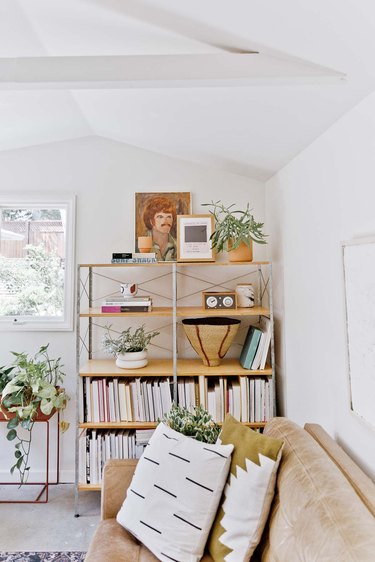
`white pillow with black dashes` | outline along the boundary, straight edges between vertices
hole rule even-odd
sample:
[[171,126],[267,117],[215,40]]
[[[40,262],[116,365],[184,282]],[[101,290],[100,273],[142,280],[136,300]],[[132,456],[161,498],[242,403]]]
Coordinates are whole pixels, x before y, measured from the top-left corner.
[[160,423],[156,429],[137,466],[125,500],[117,516],[117,521],[153,552],[157,558],[164,562],[198,562],[202,557],[210,529],[213,522],[230,467],[233,445],[206,444],[185,436]]

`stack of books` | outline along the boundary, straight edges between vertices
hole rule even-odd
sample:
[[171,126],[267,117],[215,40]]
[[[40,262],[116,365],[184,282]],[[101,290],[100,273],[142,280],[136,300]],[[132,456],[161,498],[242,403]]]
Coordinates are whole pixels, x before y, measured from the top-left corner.
[[151,312],[152,308],[152,300],[150,295],[142,296],[119,296],[108,297],[105,302],[102,303],[101,310],[102,313],[114,313],[137,312]]
[[240,358],[240,362],[243,368],[254,370],[264,370],[271,340],[271,320],[263,316],[260,321],[259,327],[250,326],[244,343]]
[[156,253],[153,252],[149,253],[139,253],[125,252],[123,253],[113,253],[111,263],[125,263],[123,264],[130,263],[157,263]]

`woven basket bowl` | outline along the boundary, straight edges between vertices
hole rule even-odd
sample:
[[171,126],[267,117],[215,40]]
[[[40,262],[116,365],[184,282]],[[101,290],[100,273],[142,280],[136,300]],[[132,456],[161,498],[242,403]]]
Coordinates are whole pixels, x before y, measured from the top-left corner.
[[206,318],[191,318],[182,320],[185,332],[188,339],[193,348],[202,360],[204,365],[211,367],[220,365],[220,362],[227,352],[239,328],[240,320],[223,317],[208,317]]

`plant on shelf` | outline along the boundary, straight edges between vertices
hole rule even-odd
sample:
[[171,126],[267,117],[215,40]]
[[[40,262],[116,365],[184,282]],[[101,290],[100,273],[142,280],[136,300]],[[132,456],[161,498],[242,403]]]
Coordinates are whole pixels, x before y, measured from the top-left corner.
[[131,327],[121,332],[117,338],[113,338],[111,332],[111,326],[105,326],[106,332],[103,339],[103,345],[105,350],[110,354],[116,356],[116,365],[121,368],[132,369],[145,367],[148,363],[147,354],[147,348],[153,338],[160,334],[157,331],[151,332],[145,332],[145,324],[133,330]]
[[[209,206],[213,208],[210,211],[214,218],[215,223],[214,230],[211,236],[211,245],[217,252],[228,251],[230,256],[230,261],[252,261],[252,243],[264,244],[268,243],[265,239],[267,235],[262,232],[264,223],[257,222],[252,214],[248,203],[245,210],[239,210],[234,208],[235,204],[226,206],[220,201],[202,204],[202,206]],[[243,249],[248,251],[248,255],[244,258],[241,254],[237,257],[238,253]]]
[[[30,467],[28,462],[32,443],[32,433],[35,421],[38,419],[51,417],[57,411],[62,411],[66,406],[69,397],[66,392],[61,386],[65,375],[62,371],[61,358],[51,359],[48,353],[48,345],[41,347],[34,356],[30,356],[26,353],[11,352],[16,357],[11,365],[4,367],[0,367],[0,409],[2,414],[8,421],[7,426],[8,432],[6,436],[9,441],[15,441],[15,454],[16,462],[10,469],[11,475],[17,468],[20,476],[20,485],[25,484],[28,478]],[[70,424],[64,421],[60,421],[60,429],[64,432]]]
[[176,431],[202,442],[209,443],[216,443],[220,430],[220,426],[213,420],[211,415],[201,406],[195,406],[192,411],[191,411],[184,407],[174,404],[173,404],[171,409],[166,413],[161,421]]

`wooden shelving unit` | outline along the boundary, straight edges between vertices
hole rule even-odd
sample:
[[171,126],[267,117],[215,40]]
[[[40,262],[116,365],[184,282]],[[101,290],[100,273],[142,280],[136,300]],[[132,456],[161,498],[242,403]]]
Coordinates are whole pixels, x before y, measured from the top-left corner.
[[[156,264],[107,264],[89,263],[78,266],[77,303],[77,380],[83,382],[87,376],[91,380],[108,378],[131,379],[138,377],[153,380],[168,378],[173,383],[175,399],[177,395],[178,381],[181,377],[207,377],[207,381],[223,376],[229,380],[244,377],[261,377],[271,381],[274,389],[274,351],[273,334],[271,340],[270,363],[262,370],[248,370],[242,368],[238,358],[224,358],[218,367],[205,367],[199,358],[192,359],[180,357],[177,348],[177,326],[179,319],[189,317],[228,316],[244,319],[248,318],[253,321],[262,316],[270,317],[273,330],[271,263],[264,261],[231,263],[227,262],[200,263],[202,264],[161,262]],[[137,371],[117,368],[113,358],[103,359],[95,358],[93,351],[93,335],[97,322],[111,318],[121,320],[125,326],[129,325],[129,320],[140,318],[145,320],[159,317],[170,318],[173,327],[172,340],[172,357],[159,359],[151,357],[147,366]],[[171,306],[154,306],[151,312],[117,313],[102,313],[98,306],[97,299],[93,299],[95,274],[106,278],[105,270],[116,271],[123,268],[146,268],[148,276],[150,270],[155,272],[155,279],[163,278],[170,274],[172,281]],[[178,274],[184,277],[187,267],[200,274],[195,278],[202,282],[201,275],[205,267],[235,268],[236,273],[232,280],[239,279],[238,267],[246,268],[258,275],[260,303],[252,308],[242,308],[223,310],[206,310],[201,307],[199,290],[192,293],[199,306],[181,306],[177,297]],[[157,422],[88,422],[83,419],[82,412],[77,410],[77,425],[80,433],[101,430],[106,431],[152,429],[156,427]],[[79,481],[78,450],[77,446],[76,481],[76,513],[78,513],[78,491],[97,491],[101,489],[100,484],[88,484]],[[266,422],[243,422],[246,426],[261,430]],[[81,333],[80,325],[81,321],[86,323],[87,329]],[[81,363],[81,351],[85,351],[87,358]],[[81,309],[82,296],[87,301]],[[186,277],[195,277],[189,272]],[[82,388],[78,381],[78,386],[82,393]],[[266,293],[269,299],[263,298]],[[266,269],[267,276],[263,277]],[[85,276],[84,282],[81,276]]]

